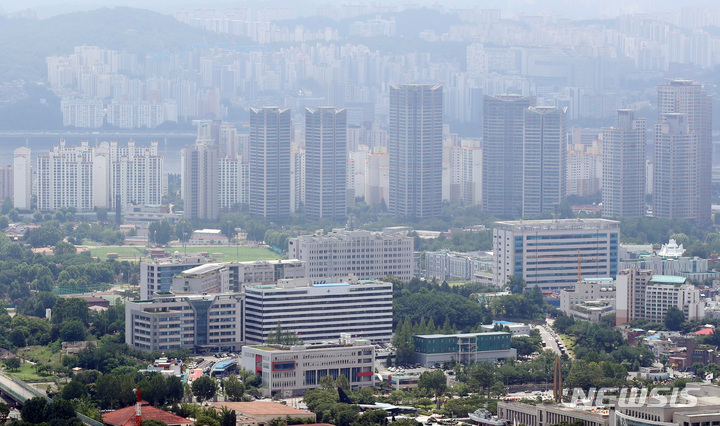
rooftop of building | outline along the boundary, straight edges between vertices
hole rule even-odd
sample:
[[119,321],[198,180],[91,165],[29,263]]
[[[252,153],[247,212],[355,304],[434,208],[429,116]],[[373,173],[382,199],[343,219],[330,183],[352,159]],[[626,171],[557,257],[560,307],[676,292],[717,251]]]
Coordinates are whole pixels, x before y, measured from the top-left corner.
[[678,276],[662,275],[653,275],[649,281],[649,283],[654,284],[665,284],[676,285],[685,284],[688,278]]
[[305,417],[312,415],[314,418],[314,413],[308,411],[302,410],[279,403],[263,401],[254,401],[252,402],[215,402],[211,405],[217,408],[225,407],[236,412],[251,416],[256,415],[284,416],[296,417],[300,416]]
[[200,276],[212,273],[220,270],[226,267],[226,264],[220,263],[208,263],[201,265],[197,266],[184,271],[176,275],[180,277]]
[[360,280],[353,276],[346,279],[337,279],[331,278],[324,280],[304,278],[298,278],[285,280],[281,280],[277,282],[259,284],[247,286],[246,289],[268,290],[283,289],[299,289],[345,287],[352,286],[374,284],[388,284],[380,280],[368,279]]
[[[142,421],[153,420],[158,420],[170,425],[178,425],[193,424],[193,421],[162,410],[149,405],[143,405],[141,408],[141,417]],[[124,426],[132,426],[136,424],[135,416],[136,414],[136,406],[132,405],[121,409],[102,414],[103,422],[111,425]]]
[[453,338],[451,337],[460,338],[465,338],[483,336],[509,336],[511,333],[503,332],[482,332],[478,333],[467,333],[445,334],[440,334],[418,335],[414,335],[414,337],[424,338],[428,339],[443,338]]
[[581,218],[576,219],[554,219],[532,220],[499,221],[495,223],[495,229],[532,230],[554,230],[577,229],[599,228],[604,229],[619,229],[620,222],[613,220],[597,218]]

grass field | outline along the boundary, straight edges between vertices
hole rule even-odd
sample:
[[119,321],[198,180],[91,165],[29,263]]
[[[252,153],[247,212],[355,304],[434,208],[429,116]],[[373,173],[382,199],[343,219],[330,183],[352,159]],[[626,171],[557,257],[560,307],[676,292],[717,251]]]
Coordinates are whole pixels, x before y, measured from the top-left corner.
[[[185,248],[181,246],[171,246],[165,250],[171,253],[177,251],[183,254],[187,253],[189,255],[201,252],[206,252],[219,261],[245,261],[264,260],[283,259],[284,257],[264,247],[253,248],[247,247],[207,245],[208,246],[189,246]],[[134,259],[138,260],[145,257],[145,248],[141,247],[123,246],[104,246],[98,247],[88,248],[92,255],[106,260],[108,253],[117,253],[121,259],[126,260]]]

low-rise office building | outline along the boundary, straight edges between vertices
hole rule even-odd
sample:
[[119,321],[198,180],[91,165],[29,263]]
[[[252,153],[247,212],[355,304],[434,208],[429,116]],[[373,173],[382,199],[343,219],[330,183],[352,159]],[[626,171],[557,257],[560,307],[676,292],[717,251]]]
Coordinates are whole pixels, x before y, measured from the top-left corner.
[[361,230],[334,229],[330,234],[300,236],[289,240],[288,251],[289,258],[306,261],[306,277],[311,278],[323,278],[353,274],[361,279],[381,279],[390,275],[409,282],[414,276],[414,239],[401,232],[391,229],[379,233]]
[[419,335],[413,336],[415,349],[415,358],[417,362],[426,367],[431,367],[435,365],[453,361],[465,364],[473,362],[495,362],[512,357],[516,357],[517,353],[516,349],[510,347],[511,343],[511,333],[503,332],[480,333]]
[[572,288],[560,290],[560,310],[569,316],[589,321],[596,322],[604,316],[615,312],[616,292],[614,278],[584,278]]
[[334,380],[342,374],[346,377],[352,389],[375,386],[375,347],[366,340],[353,340],[345,333],[338,341],[318,344],[289,346],[282,345],[243,346],[241,367],[262,376],[262,392],[264,396],[279,395],[283,397],[301,396],[308,390],[319,387],[321,377],[330,376]]
[[239,351],[244,342],[244,294],[216,294],[179,296],[168,294],[167,296],[150,300],[130,301],[125,303],[125,339],[128,346],[147,351],[162,351],[182,349],[189,349],[195,352],[227,350]]
[[217,263],[208,263],[184,271],[174,276],[173,279],[172,289],[173,293],[227,293],[230,289],[230,273],[227,264]]

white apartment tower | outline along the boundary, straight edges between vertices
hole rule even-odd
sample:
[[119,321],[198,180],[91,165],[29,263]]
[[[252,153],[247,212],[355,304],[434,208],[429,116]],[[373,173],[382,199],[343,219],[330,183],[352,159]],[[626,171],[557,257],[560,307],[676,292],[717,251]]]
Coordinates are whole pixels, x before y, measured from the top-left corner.
[[604,217],[641,217],[645,215],[645,184],[646,180],[645,163],[646,119],[635,119],[634,110],[618,110],[615,126],[603,129],[603,162],[602,213]]
[[64,139],[45,155],[37,156],[37,208],[42,211],[52,211],[65,207],[75,207],[78,212],[89,212],[94,210],[93,183],[93,151],[87,141],[83,141],[80,146],[66,147]]
[[216,220],[219,216],[219,207],[217,186],[218,182],[218,146],[209,140],[197,140],[195,145],[184,148],[181,152],[181,163],[182,195],[184,203],[184,216],[188,219]]
[[13,173],[13,197],[14,207],[19,210],[27,210],[31,209],[32,191],[32,175],[31,150],[26,147],[21,147],[14,150]]
[[699,145],[697,141],[699,135],[690,131],[687,114],[664,114],[662,121],[655,123],[655,147],[654,152],[655,158],[653,175],[654,181],[653,212],[654,216],[658,217],[693,220],[698,218],[697,182],[698,172],[693,166],[696,162],[696,156]]

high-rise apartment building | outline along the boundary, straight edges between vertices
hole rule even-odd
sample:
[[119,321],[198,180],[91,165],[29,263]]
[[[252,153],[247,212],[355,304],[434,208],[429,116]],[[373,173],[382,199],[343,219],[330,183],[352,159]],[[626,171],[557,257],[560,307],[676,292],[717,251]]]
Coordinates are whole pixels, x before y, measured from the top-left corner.
[[554,211],[566,193],[566,164],[567,154],[566,109],[553,107],[531,107],[525,110],[522,161],[522,217],[537,215],[545,212]]
[[290,213],[290,154],[291,124],[290,109],[281,109],[276,107],[250,108],[250,137],[249,141],[250,185],[249,201],[251,214],[268,218],[279,219],[288,217]]
[[12,165],[7,166],[0,166],[0,203],[8,197],[13,198],[14,188],[14,178],[13,173],[14,173]]
[[468,205],[480,205],[482,201],[482,162],[483,150],[477,145],[468,141],[461,146],[454,146],[450,148],[450,176],[449,199],[451,203],[462,203]]
[[15,208],[19,210],[27,210],[31,209],[32,191],[32,174],[31,151],[28,147],[21,147],[14,150],[13,173],[13,189],[14,196],[13,200]]
[[504,95],[500,96],[483,96],[483,165],[482,169],[483,197],[482,203],[484,210],[490,214],[498,217],[511,218],[519,217],[522,213],[523,175],[522,169],[523,163],[523,144],[525,113],[528,108],[535,105],[535,98],[516,95]]
[[199,139],[194,146],[186,146],[181,152],[181,163],[182,195],[184,206],[184,215],[186,219],[217,220],[219,216],[218,185],[219,168],[218,153],[218,146],[209,140]]
[[64,140],[52,148],[47,155],[41,155],[37,157],[37,206],[40,211],[52,211],[65,207],[74,207],[79,212],[88,212],[94,210],[93,183],[93,151],[86,140],[79,146],[66,147]]
[[653,215],[657,217],[697,220],[698,190],[697,180],[699,177],[697,171],[692,167],[696,162],[696,152],[699,147],[698,134],[690,131],[687,114],[664,114],[662,121],[657,122],[655,126],[654,153],[654,177]]
[[315,220],[325,218],[337,221],[342,220],[346,217],[347,209],[347,190],[346,186],[347,172],[347,109],[338,110],[331,107],[322,107],[313,109],[306,108],[305,147],[306,151],[305,168],[310,172],[305,174],[305,209],[307,218]]
[[388,142],[389,166],[389,211],[396,215],[422,218],[436,217],[441,214],[442,200],[442,124],[443,102],[442,85],[394,85],[390,87],[389,135]]
[[226,156],[218,158],[218,201],[220,210],[226,210],[232,208],[234,205],[247,203],[247,199],[243,199],[243,178],[243,165],[241,159],[237,155],[233,156]]
[[[687,205],[668,208],[662,205],[654,205],[653,214],[659,217],[673,217],[693,219],[700,224],[710,224],[710,214],[712,150],[712,99],[699,83],[686,80],[669,80],[666,84],[658,86],[658,103],[657,107],[658,121],[656,128],[664,122],[673,121],[669,126],[656,130],[654,176],[654,201],[661,202],[673,189],[664,188],[667,182],[661,175],[673,168],[686,168],[690,173],[688,185],[682,184],[682,187],[691,187]],[[669,118],[669,114],[684,114],[687,119]],[[681,216],[674,216],[681,208],[687,211]],[[680,144],[692,144],[687,148],[676,146]],[[667,150],[678,150],[683,152],[672,153]],[[688,127],[685,131],[683,120]],[[684,198],[678,202],[686,202]]]
[[344,276],[352,274],[362,279],[381,279],[389,274],[407,282],[414,277],[414,239],[401,233],[392,231],[377,233],[361,230],[352,230],[336,229],[326,235],[307,235],[289,239],[288,258],[305,261],[307,278],[320,278]]
[[620,226],[619,222],[605,219],[561,219],[559,220],[531,220],[496,222],[493,232],[493,268],[495,285],[500,287],[506,284],[510,276],[523,277],[528,287],[537,286],[544,291],[555,291],[573,286],[581,277],[613,277],[617,274]]
[[364,190],[366,203],[371,206],[381,206],[384,204],[387,208],[389,200],[389,157],[384,148],[380,147],[372,150],[375,151],[368,154],[364,172],[365,180],[365,188]]
[[305,149],[299,148],[296,150],[291,151],[290,166],[290,208],[293,213],[297,212],[300,208],[300,207],[305,205],[306,195],[306,153]]
[[602,174],[602,149],[599,141],[594,141],[590,147],[583,144],[568,144],[567,161],[567,195],[588,196],[596,194],[601,190]]
[[[108,201],[107,205],[113,210],[117,209],[118,201],[123,212],[128,204],[147,205],[162,205],[164,166],[164,157],[158,154],[158,141],[152,141],[150,146],[136,146],[134,141],[129,141],[127,146],[118,146],[117,142],[104,143],[95,151],[109,147],[108,181],[109,185]],[[94,179],[96,183],[104,177],[94,173]],[[94,165],[94,171],[99,170],[98,165]],[[93,161],[99,161],[97,154]],[[95,193],[96,201],[99,194]]]
[[688,321],[697,320],[704,318],[704,303],[697,288],[687,282],[687,278],[675,276],[655,275],[650,270],[626,269],[619,272],[616,279],[616,324],[619,325],[639,319],[645,319],[654,323],[662,323],[669,307],[674,306],[681,310]]
[[646,122],[644,118],[636,119],[633,110],[624,110],[618,110],[615,126],[603,129],[603,166],[602,213],[604,217],[641,217],[645,215],[645,183],[646,179],[645,166]]

